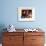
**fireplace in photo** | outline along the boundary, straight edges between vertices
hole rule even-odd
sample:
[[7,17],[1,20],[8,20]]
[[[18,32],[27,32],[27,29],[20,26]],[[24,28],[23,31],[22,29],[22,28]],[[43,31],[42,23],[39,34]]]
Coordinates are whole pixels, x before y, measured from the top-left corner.
[[27,9],[22,9],[21,12],[21,18],[32,18],[32,10],[29,9],[25,10]]

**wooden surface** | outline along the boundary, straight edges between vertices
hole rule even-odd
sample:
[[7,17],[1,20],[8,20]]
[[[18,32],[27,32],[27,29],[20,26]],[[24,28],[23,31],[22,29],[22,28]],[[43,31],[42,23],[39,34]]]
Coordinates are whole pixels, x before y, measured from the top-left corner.
[[3,32],[3,43],[2,41],[3,46],[44,46],[44,34],[46,33],[42,32]]
[[3,41],[3,46],[22,46],[23,44],[23,33],[18,33],[16,32],[12,33],[14,32],[9,33],[11,32],[6,32],[5,34],[4,32]]
[[44,33],[42,32],[35,32],[29,33],[31,32],[27,33],[29,32],[25,33],[24,34],[24,46],[44,46]]

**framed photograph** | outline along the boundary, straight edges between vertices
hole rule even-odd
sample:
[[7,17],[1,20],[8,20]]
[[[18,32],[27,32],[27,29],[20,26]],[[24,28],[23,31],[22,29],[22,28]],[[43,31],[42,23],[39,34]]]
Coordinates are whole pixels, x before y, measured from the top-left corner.
[[18,10],[18,21],[35,21],[35,8],[27,7],[19,7]]

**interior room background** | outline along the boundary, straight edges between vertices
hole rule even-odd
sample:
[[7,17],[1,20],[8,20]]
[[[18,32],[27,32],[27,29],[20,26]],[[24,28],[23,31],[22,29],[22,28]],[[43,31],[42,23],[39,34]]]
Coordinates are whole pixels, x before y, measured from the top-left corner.
[[[29,28],[35,28],[39,27],[42,28],[46,33],[46,0],[0,0],[0,40],[2,36],[1,32],[2,34],[2,29],[6,27],[10,24],[13,24],[14,25],[16,29],[20,29]],[[32,21],[26,22],[21,21],[23,22],[21,22],[17,20],[18,18],[17,19],[18,14],[17,9],[20,7],[31,7],[35,8],[35,14],[36,20],[31,22]]]

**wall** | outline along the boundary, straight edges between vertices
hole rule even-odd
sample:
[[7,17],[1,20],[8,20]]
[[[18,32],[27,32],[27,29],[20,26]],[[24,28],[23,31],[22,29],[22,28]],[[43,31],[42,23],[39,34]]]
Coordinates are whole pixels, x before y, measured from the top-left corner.
[[[46,5],[46,0],[0,0],[1,6],[1,11],[0,20],[0,24],[2,24],[6,26],[10,24],[12,24],[17,28],[28,28],[31,27],[29,28],[34,27],[39,27],[39,25],[42,27],[46,28],[46,7],[45,3]],[[20,7],[25,7],[23,6],[27,7],[31,7],[35,8],[36,16],[36,20],[33,22],[18,22],[17,19],[17,8]],[[21,23],[21,24],[20,25],[20,23]]]

